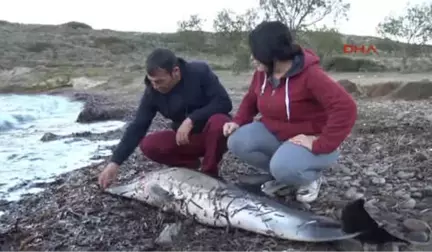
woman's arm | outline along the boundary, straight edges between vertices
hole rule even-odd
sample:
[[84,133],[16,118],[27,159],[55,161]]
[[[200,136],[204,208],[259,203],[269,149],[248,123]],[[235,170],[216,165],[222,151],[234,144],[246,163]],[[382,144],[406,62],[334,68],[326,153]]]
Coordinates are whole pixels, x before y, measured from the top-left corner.
[[318,139],[313,142],[312,151],[315,154],[323,154],[332,152],[337,149],[340,145],[349,135],[354,125],[357,118],[357,105],[352,97],[339,83],[334,80],[320,67],[315,67],[310,69],[307,78],[307,87],[317,100],[324,108],[327,114],[327,123]]

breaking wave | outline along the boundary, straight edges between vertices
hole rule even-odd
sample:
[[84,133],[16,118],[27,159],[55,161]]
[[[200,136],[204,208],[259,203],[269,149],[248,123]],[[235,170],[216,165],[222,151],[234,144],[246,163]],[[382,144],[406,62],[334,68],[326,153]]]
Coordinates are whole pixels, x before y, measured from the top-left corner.
[[45,142],[40,141],[41,137],[48,132],[58,135],[68,135],[74,133],[86,131],[94,133],[101,133],[117,129],[123,126],[125,122],[117,121],[110,121],[87,124],[76,123],[76,120],[85,103],[70,100],[60,96],[38,95],[13,95],[0,95],[0,196],[0,200],[18,200],[22,194],[38,192],[33,188],[25,188],[18,186],[25,184],[29,185],[39,182],[48,181],[63,173],[100,161],[94,160],[94,156],[105,156],[111,153],[110,146],[115,145],[119,140],[103,141],[93,141],[83,138],[78,139],[64,138],[55,141]]

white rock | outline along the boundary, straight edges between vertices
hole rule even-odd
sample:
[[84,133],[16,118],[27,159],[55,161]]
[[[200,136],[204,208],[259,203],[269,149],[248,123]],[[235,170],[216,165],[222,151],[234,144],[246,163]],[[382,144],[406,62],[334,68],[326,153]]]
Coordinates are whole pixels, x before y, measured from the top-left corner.
[[74,89],[87,89],[102,85],[107,83],[107,80],[98,80],[92,79],[85,77],[77,77],[79,78],[74,78],[70,80],[70,83]]

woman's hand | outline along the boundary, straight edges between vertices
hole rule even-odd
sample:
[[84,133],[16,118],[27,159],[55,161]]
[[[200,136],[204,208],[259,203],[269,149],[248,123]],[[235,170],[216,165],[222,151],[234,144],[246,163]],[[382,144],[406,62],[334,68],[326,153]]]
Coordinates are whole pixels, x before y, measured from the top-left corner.
[[239,125],[237,123],[231,122],[227,122],[229,123],[225,123],[223,127],[223,133],[225,137],[226,137],[232,134],[235,130],[239,128]]
[[306,148],[311,151],[312,151],[313,142],[319,137],[314,136],[310,136],[302,134],[300,134],[288,140],[291,142],[295,144],[301,145],[302,146]]

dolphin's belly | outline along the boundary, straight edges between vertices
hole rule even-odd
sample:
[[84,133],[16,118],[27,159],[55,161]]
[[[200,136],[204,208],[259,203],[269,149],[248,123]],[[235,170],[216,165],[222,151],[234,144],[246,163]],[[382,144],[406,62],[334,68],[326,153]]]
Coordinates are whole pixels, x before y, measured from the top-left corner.
[[235,203],[233,203],[228,207],[228,211],[231,213],[230,218],[230,222],[233,226],[253,232],[285,239],[292,239],[294,240],[299,239],[297,232],[297,228],[305,221],[297,217],[290,215],[270,206],[265,206],[252,200],[250,201],[243,201],[239,200]]
[[197,191],[186,193],[185,191],[180,195],[176,195],[179,199],[175,205],[175,210],[186,216],[192,217],[197,221],[203,224],[220,227],[225,227],[229,226],[265,235],[269,235],[287,239],[300,239],[296,235],[296,227],[300,225],[303,221],[295,216],[291,216],[279,211],[279,210],[269,206],[265,206],[249,198],[233,197],[228,196],[216,199],[212,194],[205,191]]
[[177,211],[186,216],[194,218],[197,221],[203,224],[211,225],[213,226],[224,227],[228,225],[228,220],[224,211],[217,206],[214,201],[205,194],[201,194],[197,193],[193,194],[187,193],[178,198],[182,198],[176,202],[173,207],[175,211]]

